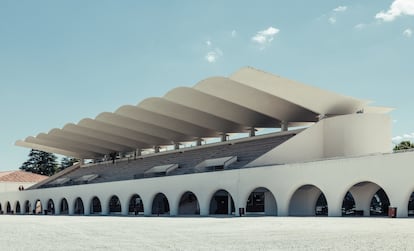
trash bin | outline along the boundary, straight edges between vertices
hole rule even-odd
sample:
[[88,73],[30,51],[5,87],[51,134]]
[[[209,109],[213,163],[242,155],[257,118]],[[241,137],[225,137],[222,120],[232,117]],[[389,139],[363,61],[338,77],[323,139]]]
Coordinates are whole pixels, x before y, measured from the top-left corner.
[[44,210],[44,215],[47,215],[48,214],[48,210]]
[[239,208],[239,216],[242,217],[240,216],[244,215],[245,209],[243,208]]
[[388,210],[388,216],[391,218],[396,218],[397,216],[397,208],[395,207],[389,207]]

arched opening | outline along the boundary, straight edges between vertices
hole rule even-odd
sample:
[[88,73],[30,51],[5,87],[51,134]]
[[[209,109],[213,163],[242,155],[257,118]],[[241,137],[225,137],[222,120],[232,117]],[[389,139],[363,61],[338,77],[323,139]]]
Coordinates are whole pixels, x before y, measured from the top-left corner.
[[235,210],[234,202],[231,195],[225,190],[218,190],[212,197],[210,201],[210,205],[209,212],[212,215],[229,215],[234,214]]
[[344,198],[342,206],[342,216],[388,216],[388,207],[390,206],[390,202],[388,197],[384,190],[380,186],[375,183],[371,182],[360,182],[351,187],[347,192]]
[[144,206],[141,197],[137,194],[135,194],[131,196],[129,203],[129,214],[139,215],[144,213]]
[[40,200],[37,200],[35,203],[35,205],[34,214],[39,215],[37,214],[42,214],[42,209],[43,211],[42,207],[42,204]]
[[[414,191],[410,196],[408,206],[408,216],[410,217],[414,217]],[[1,211],[1,207],[0,209]]]
[[30,214],[31,212],[31,206],[30,201],[26,200],[24,206],[24,213],[26,214]]
[[170,208],[168,200],[166,196],[162,193],[158,193],[154,198],[153,200],[152,207],[152,214],[155,215],[169,215],[170,211]]
[[247,200],[246,205],[246,214],[255,215],[277,215],[277,206],[276,201],[271,191],[270,192],[267,188],[259,187],[261,188],[257,188],[251,192]]
[[60,203],[60,214],[63,215],[68,215],[69,213],[69,208],[67,200],[64,198],[63,198]]
[[289,210],[289,216],[324,216],[328,215],[328,207],[325,196],[319,188],[313,185],[304,185],[297,189],[293,195],[290,201]]
[[10,202],[7,202],[6,207],[6,213],[8,214],[12,214],[12,208]]
[[197,197],[196,197],[194,193],[187,191],[181,197],[179,204],[179,215],[199,215],[200,213],[200,208]]
[[342,206],[342,216],[351,216],[355,215],[355,201],[351,193],[349,192],[347,192],[344,198]]
[[47,209],[47,213],[50,214],[54,215],[55,213],[55,207],[54,203],[52,199],[50,199],[48,200]]
[[116,195],[113,195],[110,200],[109,203],[109,213],[112,214],[120,214],[122,212],[121,203],[119,199]]
[[77,215],[83,215],[84,213],[84,207],[82,199],[79,197],[75,200],[74,209],[74,214]]
[[21,208],[19,200],[18,202],[17,200],[15,208],[15,212],[16,214],[20,214],[21,212]]
[[318,216],[328,216],[328,208],[327,201],[324,194],[322,193],[321,193],[316,203],[315,210],[315,215]]
[[101,202],[100,202],[99,198],[95,196],[95,198],[94,196],[91,202],[90,214],[101,214],[102,212]]
[[373,216],[387,216],[388,214],[388,209],[390,205],[390,202],[388,197],[383,189],[381,188],[375,193],[371,200],[370,209],[370,215]]

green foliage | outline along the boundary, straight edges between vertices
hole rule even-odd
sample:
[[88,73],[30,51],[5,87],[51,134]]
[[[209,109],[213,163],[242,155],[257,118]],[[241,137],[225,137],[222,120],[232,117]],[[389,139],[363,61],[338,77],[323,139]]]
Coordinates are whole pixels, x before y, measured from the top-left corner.
[[414,144],[412,142],[408,141],[403,141],[399,143],[399,144],[395,146],[393,150],[395,151],[404,150],[410,149],[414,148]]
[[65,157],[63,158],[62,158],[59,169],[59,171],[61,171],[73,165],[74,163],[79,162],[79,160],[75,158],[69,157]]
[[56,173],[58,167],[57,158],[53,153],[48,153],[43,151],[37,150],[32,149],[29,154],[29,159],[25,162],[24,162],[20,168],[20,169],[25,171],[43,175],[51,176]]

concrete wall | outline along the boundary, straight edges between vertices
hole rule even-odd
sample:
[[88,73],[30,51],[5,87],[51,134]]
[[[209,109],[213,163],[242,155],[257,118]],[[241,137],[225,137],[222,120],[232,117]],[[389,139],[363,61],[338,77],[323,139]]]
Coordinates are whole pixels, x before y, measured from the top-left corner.
[[295,163],[318,160],[336,157],[343,157],[360,156],[373,153],[384,153],[391,152],[392,147],[391,142],[391,120],[388,115],[378,114],[352,114],[323,119],[311,127],[303,131],[278,147],[250,163],[248,166],[259,166],[271,163],[283,164],[288,163]]
[[[4,211],[8,201],[14,208],[18,200],[22,209],[24,209],[25,200],[29,200],[33,208],[37,199],[41,201],[44,209],[49,199],[53,199],[58,214],[61,200],[66,197],[69,205],[69,213],[73,214],[75,200],[79,196],[83,201],[85,209],[85,214],[89,214],[91,201],[94,196],[99,197],[102,205],[103,214],[109,214],[108,204],[112,195],[117,195],[122,203],[122,214],[127,215],[129,201],[132,195],[136,193],[140,195],[143,201],[145,215],[151,215],[152,201],[157,193],[165,194],[169,202],[171,215],[177,215],[180,198],[187,191],[194,192],[199,202],[201,215],[208,215],[211,198],[216,191],[223,189],[230,193],[234,201],[237,215],[237,208],[245,208],[248,196],[255,189],[261,187],[267,188],[274,196],[277,206],[277,215],[286,216],[291,214],[312,215],[317,197],[313,195],[311,200],[294,196],[298,189],[306,185],[312,186],[317,193],[323,192],[328,204],[329,216],[341,216],[342,201],[347,191],[351,191],[357,203],[357,209],[369,210],[369,203],[373,195],[378,188],[383,188],[389,197],[391,206],[398,207],[398,217],[406,217],[409,198],[414,189],[414,152],[393,154],[379,154],[360,157],[334,159],[304,163],[278,165],[254,168],[164,177],[95,184],[10,192],[0,194],[0,202]],[[369,186],[363,189],[355,185],[365,181]]]
[[19,191],[19,187],[22,186],[26,189],[27,188],[37,183],[31,182],[0,182],[0,192],[18,191]]

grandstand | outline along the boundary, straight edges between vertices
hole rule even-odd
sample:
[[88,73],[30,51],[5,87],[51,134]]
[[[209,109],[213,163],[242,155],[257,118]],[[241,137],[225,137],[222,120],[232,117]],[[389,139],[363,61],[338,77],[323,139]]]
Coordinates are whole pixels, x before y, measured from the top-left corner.
[[[195,173],[243,168],[247,164],[290,138],[301,130],[296,131],[258,136],[249,140],[244,139],[211,144],[198,147],[192,147],[185,149],[175,150],[154,154],[150,154],[133,158],[120,159],[114,162],[110,161],[85,165],[80,168],[76,168],[65,174],[63,178],[53,177],[36,188],[43,188],[57,186],[63,186],[106,182],[154,177],[189,174]],[[176,168],[167,172],[161,168],[170,166],[176,164]],[[162,169],[155,172],[148,172],[158,167]],[[203,165],[207,160],[213,163]],[[227,161],[233,157],[233,162]]]
[[[103,112],[93,119],[89,118],[17,141],[16,145],[80,158],[80,162],[24,191],[0,193],[0,206],[9,204],[16,214],[123,215],[226,215],[333,216],[364,215],[386,215],[390,206],[397,217],[407,217],[414,209],[413,183],[414,173],[407,164],[414,159],[413,152],[391,153],[391,129],[390,108],[371,106],[370,102],[326,91],[251,68],[245,67],[228,77],[211,77],[191,87],[177,87],[162,97],[144,99],[137,106],[125,105],[113,112]],[[265,133],[258,135],[257,129]]]

